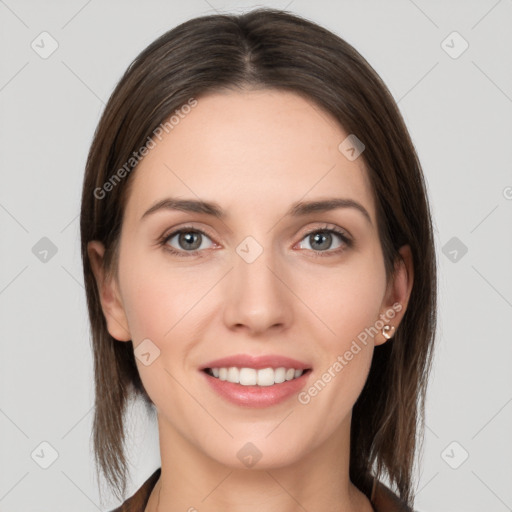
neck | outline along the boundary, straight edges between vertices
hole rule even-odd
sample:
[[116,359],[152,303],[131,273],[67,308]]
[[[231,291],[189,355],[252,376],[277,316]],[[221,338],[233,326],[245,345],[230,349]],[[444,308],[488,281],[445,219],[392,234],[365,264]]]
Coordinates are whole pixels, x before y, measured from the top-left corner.
[[298,459],[285,464],[263,465],[264,457],[252,468],[242,468],[223,464],[209,457],[177,432],[159,415],[158,419],[161,455],[161,476],[153,490],[145,512],[197,512],[207,509],[211,512],[262,512],[293,512],[308,510],[320,510],[336,512],[369,512],[373,510],[367,497],[354,486],[349,480],[350,428],[350,418],[344,423],[336,434]]

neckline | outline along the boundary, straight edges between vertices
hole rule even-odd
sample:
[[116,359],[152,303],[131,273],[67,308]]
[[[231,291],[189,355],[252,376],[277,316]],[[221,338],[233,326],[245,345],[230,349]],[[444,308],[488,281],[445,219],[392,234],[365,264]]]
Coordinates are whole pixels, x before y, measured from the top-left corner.
[[[374,476],[373,478],[371,491],[369,499],[373,512],[377,512],[408,511],[413,512],[412,509],[405,507],[403,503],[395,493],[394,493]],[[111,512],[144,512],[149,500],[152,491],[161,475],[161,466],[151,474],[138,490],[119,507]]]

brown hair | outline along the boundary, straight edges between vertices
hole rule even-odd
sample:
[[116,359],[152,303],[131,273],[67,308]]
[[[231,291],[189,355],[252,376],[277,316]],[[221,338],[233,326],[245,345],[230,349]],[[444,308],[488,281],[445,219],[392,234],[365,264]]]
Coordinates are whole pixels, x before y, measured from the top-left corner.
[[[263,8],[240,15],[210,15],[189,20],[164,34],[143,50],[128,68],[111,95],[95,133],[86,164],[81,211],[81,246],[87,301],[92,331],[96,396],[93,436],[96,463],[117,495],[125,496],[127,464],[124,448],[123,414],[129,396],[142,396],[147,404],[152,403],[141,382],[135,362],[132,343],[117,342],[108,333],[87,251],[88,241],[99,240],[106,246],[104,265],[108,273],[116,272],[116,254],[131,173],[113,183],[112,177],[148,139],[156,128],[190,99],[215,90],[250,87],[278,89],[298,93],[335,117],[346,132],[357,136],[367,146],[362,156],[371,182],[376,203],[379,233],[388,280],[393,274],[400,246],[410,244],[414,267],[414,281],[407,310],[393,338],[375,349],[368,379],[353,409],[350,460],[350,479],[369,496],[372,476],[386,475],[406,504],[413,505],[412,476],[418,427],[423,437],[425,392],[431,365],[436,323],[436,263],[431,215],[422,170],[414,147],[394,99],[375,71],[354,48],[338,36],[310,21],[285,11]],[[109,193],[97,193],[110,179]]]

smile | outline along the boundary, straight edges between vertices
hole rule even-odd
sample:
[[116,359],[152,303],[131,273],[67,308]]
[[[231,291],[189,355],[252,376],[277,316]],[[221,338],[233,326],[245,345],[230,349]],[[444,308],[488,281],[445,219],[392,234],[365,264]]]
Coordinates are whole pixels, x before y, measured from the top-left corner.
[[209,375],[222,381],[226,381],[235,384],[239,384],[243,386],[270,386],[299,378],[302,374],[308,370],[281,367],[275,368],[270,367],[259,369],[244,367],[219,367],[215,368],[206,368],[204,371]]

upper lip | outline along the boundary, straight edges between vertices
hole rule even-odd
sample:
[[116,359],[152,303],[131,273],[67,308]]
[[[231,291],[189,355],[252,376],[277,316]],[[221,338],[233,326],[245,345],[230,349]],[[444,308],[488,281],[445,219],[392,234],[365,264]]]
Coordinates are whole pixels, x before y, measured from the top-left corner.
[[289,357],[273,354],[254,356],[247,354],[238,354],[218,359],[217,359],[207,363],[201,367],[201,371],[207,368],[236,367],[240,368],[244,367],[258,369],[269,368],[267,367],[276,368],[282,367],[306,370],[312,368],[305,363]]

